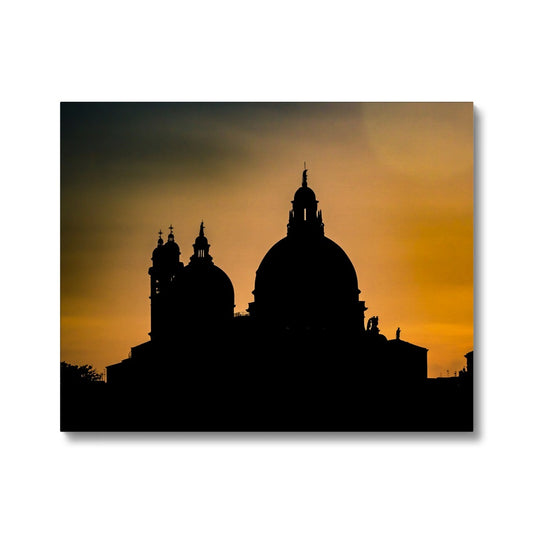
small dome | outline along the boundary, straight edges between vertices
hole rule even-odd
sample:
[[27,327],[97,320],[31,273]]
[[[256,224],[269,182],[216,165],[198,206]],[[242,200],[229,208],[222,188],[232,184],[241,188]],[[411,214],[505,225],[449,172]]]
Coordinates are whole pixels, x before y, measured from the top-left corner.
[[188,315],[191,319],[209,320],[232,319],[234,310],[234,289],[231,280],[224,271],[210,262],[203,263],[191,263],[183,269],[184,304]]
[[175,242],[173,233],[168,235],[168,241],[159,249],[160,251],[157,255],[163,260],[167,267],[172,269],[179,264],[179,259],[181,254],[179,245]]
[[179,245],[175,242],[173,233],[168,236],[168,242],[164,244],[164,248],[167,250],[172,251],[180,251]]
[[198,247],[203,248],[207,247],[208,243],[207,238],[203,235],[199,235],[195,240],[195,246]]
[[163,240],[161,239],[159,239],[156,248],[154,248],[153,253],[153,257],[161,254],[163,247]]
[[162,238],[162,232],[161,230],[158,232],[159,236],[157,243],[157,247],[153,250],[152,258],[157,257],[161,252],[162,247],[164,243],[163,239]]
[[296,192],[294,198],[294,203],[308,204],[312,202],[316,202],[316,196],[313,190],[306,186],[301,186]]

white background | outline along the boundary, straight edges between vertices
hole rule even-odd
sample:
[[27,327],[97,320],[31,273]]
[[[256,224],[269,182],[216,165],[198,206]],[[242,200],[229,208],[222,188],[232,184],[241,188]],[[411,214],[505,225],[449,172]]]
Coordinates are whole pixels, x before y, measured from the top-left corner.
[[[3,430],[0,472],[1,531],[132,531],[241,532],[314,531],[531,531],[531,395],[532,355],[528,338],[531,327],[531,161],[532,145],[531,18],[524,2],[382,2],[350,3],[272,2],[259,5],[249,2],[139,2],[10,2],[0,7],[1,105],[2,354],[0,397]],[[233,100],[474,101],[476,146],[476,431],[474,435],[433,434],[273,435],[68,435],[59,433],[59,102],[63,100]]]

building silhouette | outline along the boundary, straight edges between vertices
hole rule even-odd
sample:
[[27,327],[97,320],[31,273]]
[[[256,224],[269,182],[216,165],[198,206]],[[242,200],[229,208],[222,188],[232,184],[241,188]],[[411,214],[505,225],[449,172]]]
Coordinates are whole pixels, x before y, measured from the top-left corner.
[[234,291],[230,279],[221,269],[214,265],[213,260],[209,253],[210,246],[204,232],[203,221],[200,226],[199,234],[193,245],[194,252],[187,267],[180,260],[180,248],[175,241],[172,225],[166,244],[160,237],[152,255],[153,266],[149,269],[151,310],[151,341],[160,347],[172,344],[172,338],[177,330],[191,327],[200,322],[205,327],[217,327],[234,317]]
[[307,184],[307,170],[303,171],[302,185],[295,193],[287,227],[287,235],[272,247],[265,256],[258,268],[255,281],[254,300],[250,305],[249,310],[251,316],[274,325],[290,328],[310,328],[342,331],[347,329],[360,336],[364,330],[364,303],[358,299],[360,294],[356,272],[349,258],[338,245],[324,235],[324,225],[315,194]]
[[[188,265],[183,264],[172,226],[165,243],[160,230],[150,270],[151,340],[132,348],[128,358],[107,367],[107,386],[85,415],[95,417],[91,428],[118,430],[212,430],[313,431],[471,429],[472,415],[462,398],[445,398],[428,389],[427,368],[427,349],[402,340],[399,327],[393,340],[380,333],[378,316],[371,316],[365,321],[365,306],[354,266],[340,246],[325,236],[324,224],[315,194],[307,182],[307,170],[303,170],[302,185],[296,191],[289,214],[286,235],[269,249],[257,269],[252,301],[245,315],[234,315],[234,291],[230,278],[214,263],[202,221]],[[432,417],[433,407],[441,418]],[[65,406],[63,420],[70,416]]]

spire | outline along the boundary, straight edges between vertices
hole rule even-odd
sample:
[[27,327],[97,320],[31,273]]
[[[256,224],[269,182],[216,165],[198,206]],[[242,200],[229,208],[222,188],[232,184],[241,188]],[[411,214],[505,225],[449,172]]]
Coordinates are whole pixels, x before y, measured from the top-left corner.
[[169,227],[170,232],[168,236],[168,242],[173,242],[175,238],[173,232],[174,226],[173,228],[172,223]]
[[304,168],[302,176],[302,187],[307,187],[307,174],[308,170],[306,168],[306,163],[304,160]]
[[162,233],[161,228],[158,233],[159,234],[159,238],[157,242],[158,246],[162,246],[163,245],[163,241],[162,237],[163,231]]
[[200,230],[199,235],[200,237],[204,237],[204,226],[203,219],[200,226]]

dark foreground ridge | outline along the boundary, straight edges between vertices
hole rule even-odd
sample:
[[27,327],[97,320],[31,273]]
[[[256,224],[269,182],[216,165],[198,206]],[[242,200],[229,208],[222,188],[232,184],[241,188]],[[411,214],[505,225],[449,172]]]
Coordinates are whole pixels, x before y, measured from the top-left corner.
[[[401,381],[393,377],[372,376],[375,371],[367,361],[368,351],[360,358],[343,350],[332,351],[330,347],[320,355],[323,348],[319,339],[308,338],[311,354],[298,350],[287,364],[286,357],[293,348],[294,339],[285,338],[285,349],[272,352],[273,346],[279,344],[280,339],[272,337],[250,355],[239,355],[238,351],[222,353],[216,348],[224,341],[213,337],[206,340],[206,348],[214,350],[178,362],[174,359],[158,358],[145,366],[131,357],[131,377],[123,383],[92,383],[63,386],[62,391],[61,430],[66,431],[471,431],[473,427],[472,376],[464,371],[458,377]],[[382,361],[386,361],[384,352],[377,352]],[[144,356],[150,359],[154,356],[147,351]]]

